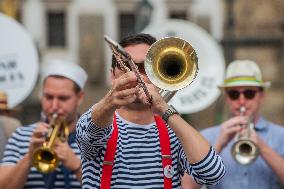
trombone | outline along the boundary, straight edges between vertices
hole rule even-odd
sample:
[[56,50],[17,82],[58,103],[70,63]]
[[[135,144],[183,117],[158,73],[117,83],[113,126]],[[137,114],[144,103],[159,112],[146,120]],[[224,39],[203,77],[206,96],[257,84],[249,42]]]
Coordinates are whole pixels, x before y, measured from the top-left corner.
[[34,167],[40,172],[44,173],[48,173],[54,171],[58,165],[59,160],[56,154],[53,149],[54,144],[55,140],[59,139],[59,140],[63,142],[67,140],[68,138],[69,132],[68,127],[65,121],[59,118],[58,114],[54,113],[50,122],[49,129],[49,130],[47,134],[46,139],[41,148],[37,149],[33,154],[32,161]]
[[[191,45],[186,41],[180,38],[174,37],[167,37],[159,40],[152,44],[149,49],[146,56],[144,63],[146,73],[150,81],[160,89],[160,93],[167,103],[174,95],[177,91],[191,84],[197,75],[198,69],[198,59],[195,51]],[[138,78],[138,82],[144,91],[150,103],[152,99],[142,78],[136,66],[128,53],[117,43],[105,35],[104,37],[106,41],[109,45],[111,49],[113,54],[120,65],[120,67],[125,69],[125,71],[131,71],[124,65],[126,61],[127,62]]]
[[[244,165],[250,164],[256,160],[256,159],[259,155],[259,149],[255,143],[250,139],[251,131],[254,127],[254,125],[251,121],[251,119],[250,118],[248,124],[242,126],[245,130],[245,132],[243,133],[239,133],[238,136],[237,140],[233,145],[231,149],[232,156],[233,156],[237,163]],[[243,106],[241,107],[240,108],[240,115],[244,115],[244,114],[246,110],[244,106]]]

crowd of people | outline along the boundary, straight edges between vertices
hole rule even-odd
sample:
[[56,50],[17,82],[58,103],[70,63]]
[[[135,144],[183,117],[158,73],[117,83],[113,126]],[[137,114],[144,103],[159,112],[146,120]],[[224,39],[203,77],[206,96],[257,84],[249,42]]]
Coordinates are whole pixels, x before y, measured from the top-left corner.
[[[125,72],[121,66],[121,61],[113,55],[110,73],[111,85],[109,91],[80,116],[78,109],[84,99],[84,87],[88,77],[85,70],[77,64],[59,59],[50,62],[42,68],[41,75],[41,118],[38,122],[25,126],[6,121],[12,117],[6,114],[9,112],[6,95],[0,91],[0,112],[4,114],[0,116],[0,156],[1,160],[0,171],[0,188],[73,188],[164,188],[168,189],[173,188],[193,189],[202,187],[223,189],[244,188],[279,189],[284,187],[284,128],[265,119],[260,113],[261,106],[270,82],[263,81],[261,71],[257,63],[250,60],[237,60],[229,63],[226,72],[226,77],[223,84],[219,86],[224,96],[226,104],[230,111],[230,118],[218,125],[199,131],[185,120],[172,105],[168,104],[166,100],[160,95],[159,90],[151,81],[145,72],[144,65],[145,58],[149,48],[158,40],[149,34],[136,34],[123,38],[119,43],[124,50],[139,69],[139,74],[132,71]],[[139,81],[141,77],[149,93],[147,96]],[[243,139],[245,147],[235,145]],[[59,134],[54,137],[53,133]]]

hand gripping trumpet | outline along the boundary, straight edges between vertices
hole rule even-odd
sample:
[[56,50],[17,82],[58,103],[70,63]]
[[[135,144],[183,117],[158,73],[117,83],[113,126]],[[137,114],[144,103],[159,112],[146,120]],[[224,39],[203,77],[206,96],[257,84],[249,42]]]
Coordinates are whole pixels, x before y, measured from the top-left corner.
[[53,148],[55,141],[59,139],[60,141],[64,142],[68,140],[69,131],[66,123],[63,119],[59,118],[58,114],[54,113],[50,122],[49,129],[48,133],[47,134],[46,139],[41,148],[37,149],[34,153],[32,159],[33,166],[40,172],[44,173],[48,173],[54,171],[58,165],[59,160],[56,154],[53,149]]
[[[250,118],[248,122],[246,125],[242,125],[242,127],[246,130],[243,132],[238,134],[237,139],[237,140],[233,145],[231,149],[232,156],[233,156],[237,163],[238,162],[240,164],[245,165],[249,164],[255,161],[259,154],[259,149],[255,143],[250,139],[251,133],[251,129],[255,128],[254,127],[254,125],[251,120]],[[244,106],[240,107],[240,115],[243,116],[246,110]]]
[[[190,44],[186,41],[180,38],[174,37],[167,37],[159,40],[152,44],[149,49],[146,56],[144,63],[146,73],[150,81],[160,89],[160,93],[163,98],[167,102],[174,96],[177,91],[189,85],[195,78],[197,74],[198,70],[198,59],[195,51]],[[152,98],[146,86],[136,66],[130,56],[119,44],[115,42],[105,35],[105,39],[110,46],[113,54],[121,68],[125,71],[130,71],[128,67],[124,64],[129,64],[132,71],[134,71],[138,79],[138,83],[142,88],[146,95],[150,104],[152,100]]]

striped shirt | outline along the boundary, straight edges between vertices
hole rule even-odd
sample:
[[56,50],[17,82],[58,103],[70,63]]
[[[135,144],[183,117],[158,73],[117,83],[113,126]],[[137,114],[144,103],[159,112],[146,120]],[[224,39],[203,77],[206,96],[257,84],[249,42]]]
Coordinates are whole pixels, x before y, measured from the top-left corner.
[[[148,125],[140,125],[129,122],[125,120],[117,114],[116,120],[118,129],[118,136],[116,153],[111,182],[111,188],[136,188],[151,189],[164,187],[164,179],[162,161],[158,132],[155,122]],[[82,115],[77,124],[77,140],[81,151],[82,167],[83,173],[82,180],[83,188],[99,188],[102,171],[102,164],[106,148],[106,144],[112,133],[113,129],[112,125],[103,129],[96,126],[91,119],[91,109],[83,115]],[[180,142],[173,131],[167,126],[169,134],[172,157],[172,165],[175,171],[172,180],[172,188],[180,188],[181,184],[181,177],[185,171],[193,176],[196,181],[201,184],[216,184],[223,176],[225,172],[224,166],[220,158],[211,147],[205,159],[195,164],[190,164],[186,157]]]
[[[28,151],[29,147],[29,142],[31,138],[33,132],[36,127],[36,124],[32,124],[32,125],[20,127],[15,131],[9,139],[5,149],[4,156],[1,162],[1,165],[16,165],[23,157]],[[24,188],[27,189],[42,189],[46,188],[46,184],[44,180],[44,174],[37,171],[35,167],[32,167],[29,174],[26,182]],[[59,165],[56,169],[56,176],[53,188],[61,189],[66,188],[65,177],[63,172],[61,168],[59,168],[63,165]],[[81,188],[80,182],[78,182],[74,174],[68,174],[68,177],[70,188],[74,189]],[[71,147],[79,159],[80,155],[79,149],[75,140],[71,145]]]

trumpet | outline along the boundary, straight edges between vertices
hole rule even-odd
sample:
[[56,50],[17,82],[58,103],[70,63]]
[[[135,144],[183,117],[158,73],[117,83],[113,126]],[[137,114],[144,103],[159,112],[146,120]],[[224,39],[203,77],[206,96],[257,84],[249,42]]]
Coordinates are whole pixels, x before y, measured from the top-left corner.
[[66,123],[63,119],[60,119],[57,113],[54,113],[50,122],[49,129],[49,130],[47,134],[46,139],[42,146],[33,153],[32,160],[33,166],[40,172],[44,173],[48,173],[54,171],[58,165],[59,160],[56,154],[53,149],[54,144],[55,140],[59,139],[60,141],[65,142],[68,138],[69,132],[68,127]]
[[[177,91],[191,84],[197,75],[198,69],[198,60],[197,55],[195,51],[191,45],[186,41],[180,38],[174,37],[167,37],[159,40],[154,43],[150,47],[146,55],[144,63],[146,73],[150,81],[160,89],[160,93],[163,98],[167,102],[175,95]],[[124,68],[125,71],[130,71],[128,67],[124,65],[127,63],[130,65],[131,69],[136,75],[138,79],[138,83],[142,88],[148,99],[148,102],[151,103],[152,99],[142,78],[136,66],[128,53],[117,43],[105,35],[106,42],[110,45],[112,52],[121,68]]]
[[[254,125],[251,120],[252,119],[249,119],[248,124],[241,126],[245,128],[245,132],[241,133],[238,134],[238,136],[237,140],[233,145],[231,149],[232,156],[233,156],[237,163],[244,165],[250,164],[256,160],[256,159],[259,155],[259,149],[255,143],[250,139],[251,131],[254,127]],[[240,115],[244,115],[244,114],[246,110],[244,106],[240,107]]]

